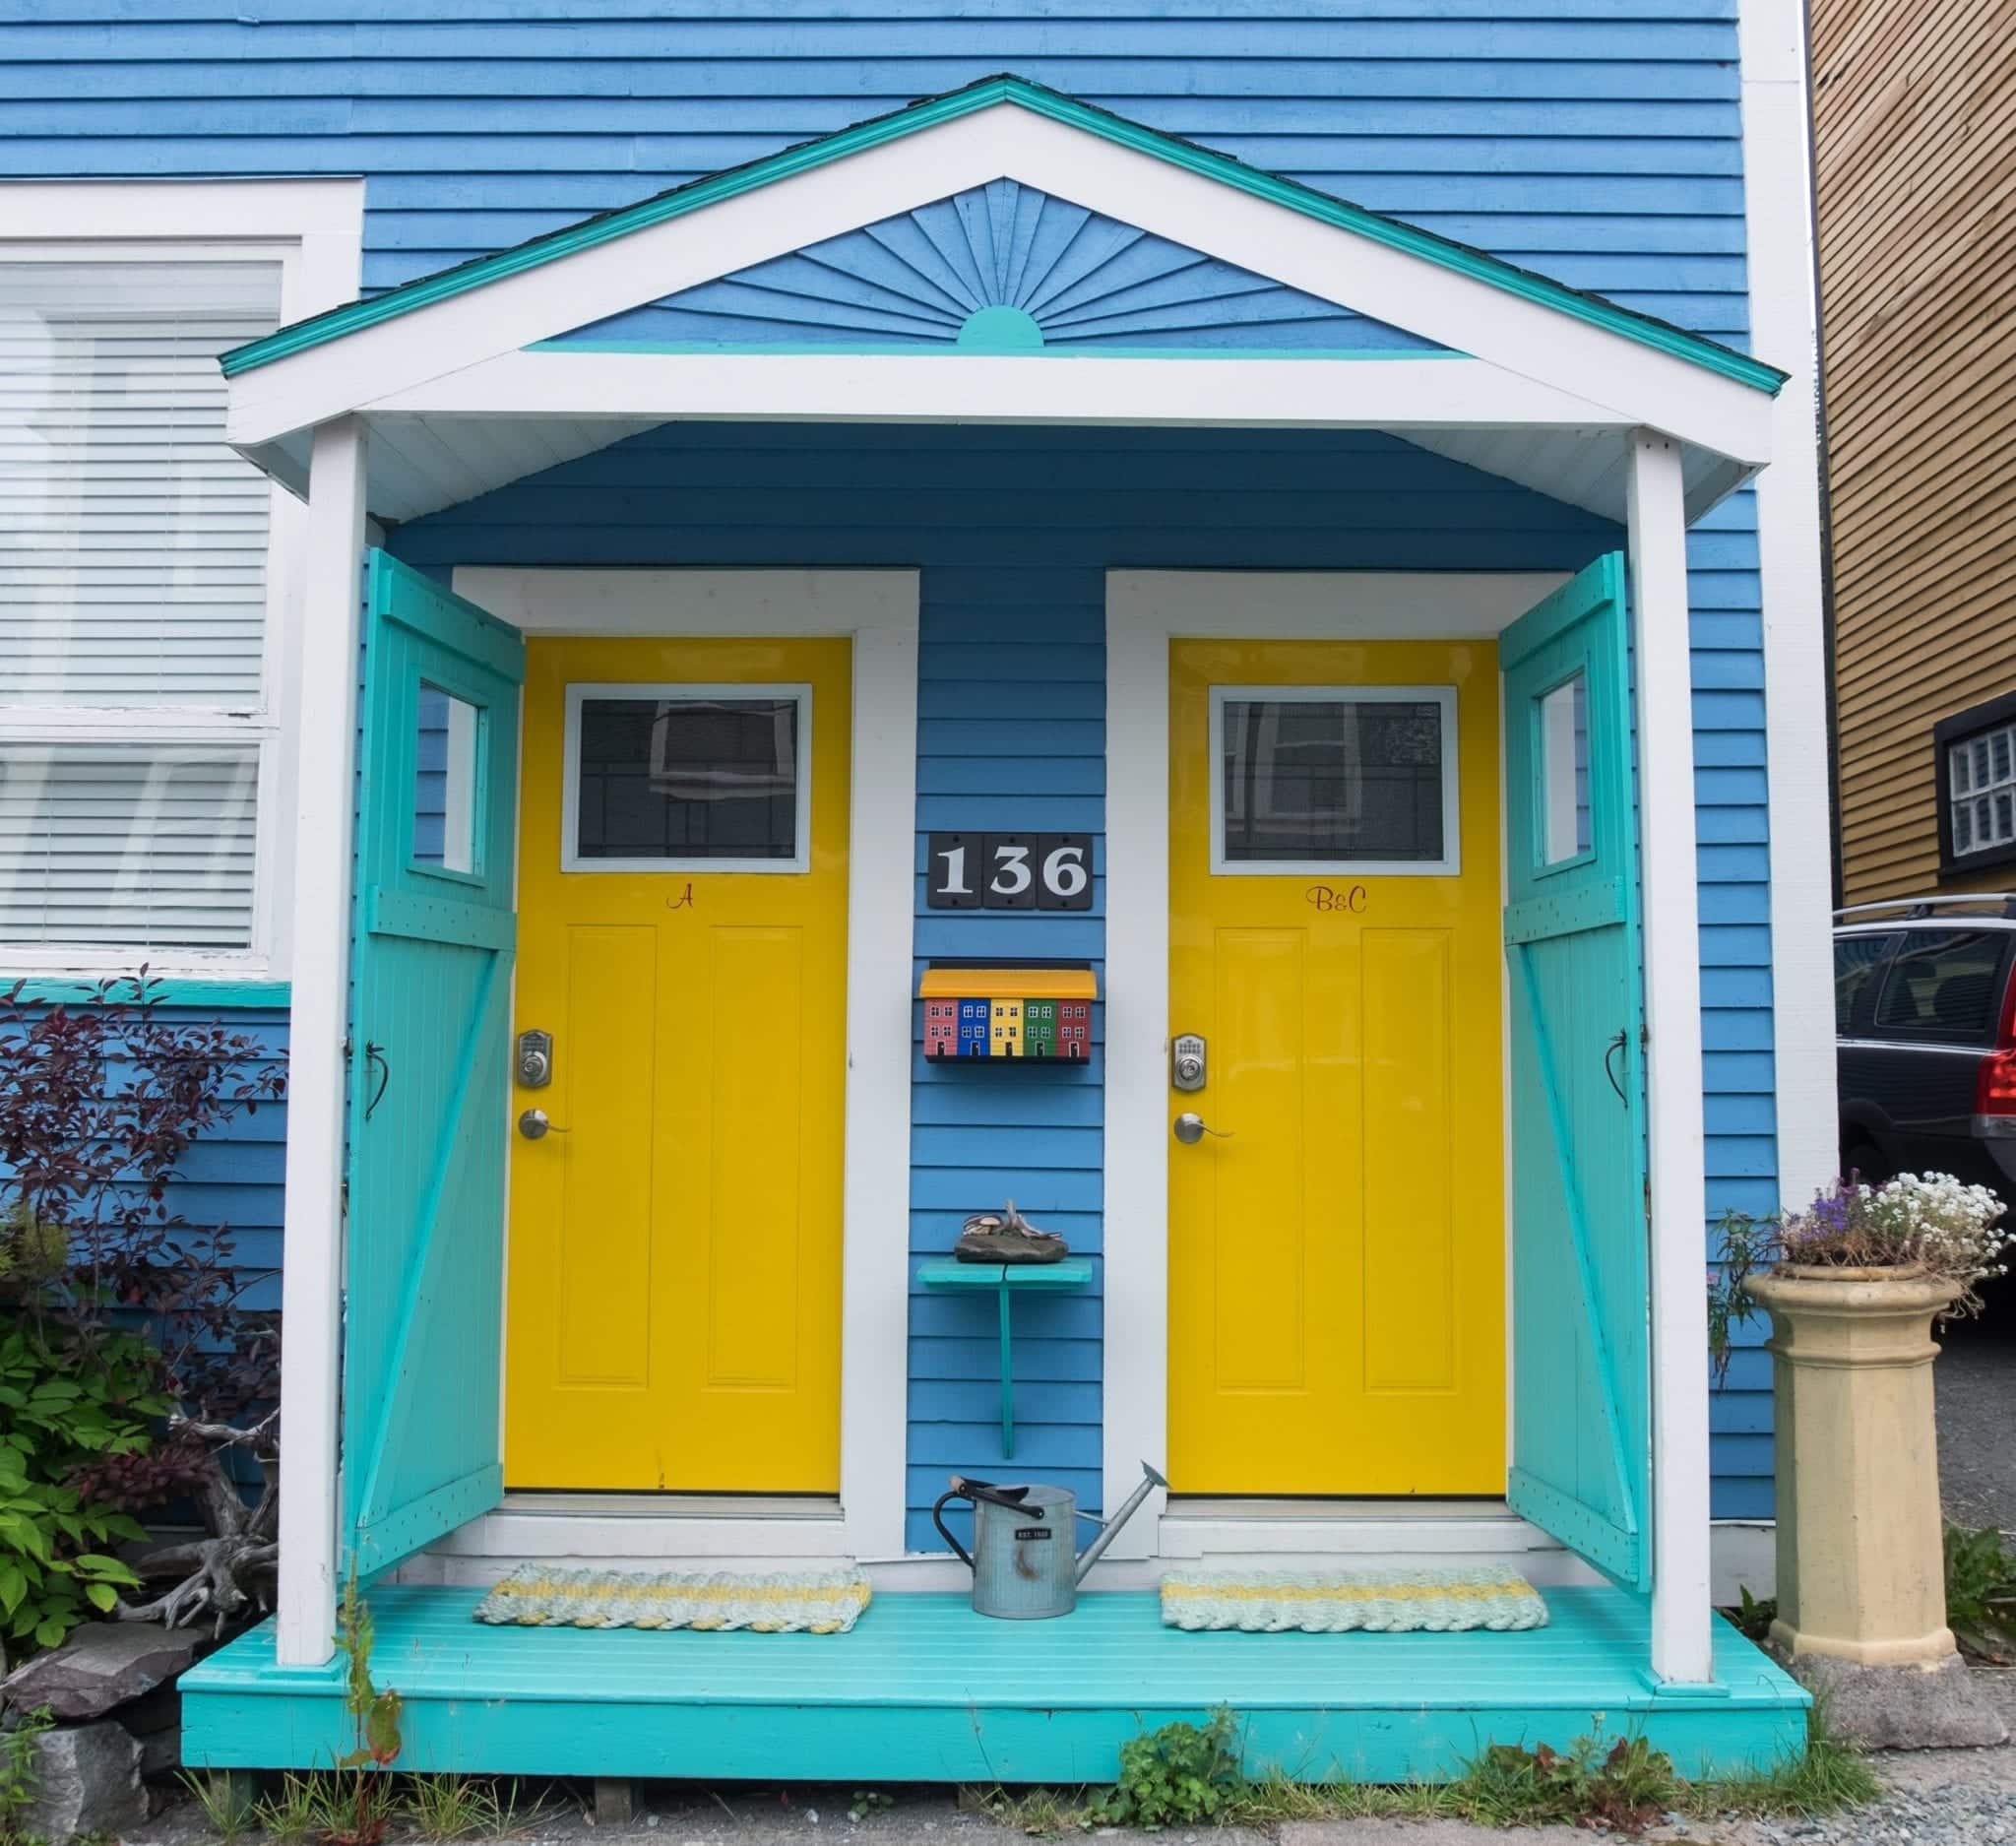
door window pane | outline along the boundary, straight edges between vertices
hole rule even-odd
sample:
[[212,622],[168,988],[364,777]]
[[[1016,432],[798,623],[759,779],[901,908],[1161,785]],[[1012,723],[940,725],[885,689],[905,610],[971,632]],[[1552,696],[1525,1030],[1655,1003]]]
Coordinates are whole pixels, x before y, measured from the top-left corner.
[[688,863],[791,869],[803,863],[806,797],[803,757],[810,694],[801,688],[571,688],[578,700],[571,865],[580,869],[672,868]]
[[1374,862],[1436,864],[1448,858],[1445,782],[1454,764],[1447,737],[1454,700],[1417,696],[1389,698],[1339,689],[1284,689],[1226,690],[1220,702],[1221,858],[1226,865],[1345,866]]
[[418,700],[413,857],[416,862],[454,872],[471,873],[477,871],[475,813],[481,708],[433,684],[421,682]]
[[1835,941],[1835,1009],[1837,1033],[1848,1033],[1857,1015],[1858,1003],[1872,982],[1880,976],[1884,960],[1899,938],[1895,933],[1841,936]]
[[1540,757],[1542,784],[1542,864],[1554,865],[1580,858],[1592,849],[1586,676],[1579,671],[1539,700]]
[[20,743],[0,746],[0,941],[36,944],[102,944],[130,948],[244,949],[251,942],[258,755],[256,744]]
[[0,262],[0,548],[11,554],[0,580],[0,704],[257,705],[261,694],[269,483],[223,442],[225,388],[216,355],[279,324],[281,269],[277,262],[58,260]]
[[1897,951],[1875,1009],[1876,1030],[1958,1043],[1982,1042],[1990,1029],[1999,992],[2003,949],[2009,935],[1998,930],[1911,930]]

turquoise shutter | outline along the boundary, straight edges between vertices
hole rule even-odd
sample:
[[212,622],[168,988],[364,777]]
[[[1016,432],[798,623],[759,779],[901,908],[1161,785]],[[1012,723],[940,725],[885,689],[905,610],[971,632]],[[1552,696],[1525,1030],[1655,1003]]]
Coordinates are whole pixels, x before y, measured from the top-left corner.
[[1510,1505],[1622,1584],[1643,1588],[1650,1582],[1649,1269],[1642,1046],[1643,996],[1623,559],[1606,555],[1504,631],[1500,644],[1506,714],[1508,882],[1505,934],[1510,995],[1513,1185],[1514,1409]]
[[368,1577],[492,1505],[501,1497],[500,1379],[511,966],[515,944],[514,864],[518,709],[524,647],[517,632],[375,550],[369,561],[351,971],[342,1481],[345,1565]]

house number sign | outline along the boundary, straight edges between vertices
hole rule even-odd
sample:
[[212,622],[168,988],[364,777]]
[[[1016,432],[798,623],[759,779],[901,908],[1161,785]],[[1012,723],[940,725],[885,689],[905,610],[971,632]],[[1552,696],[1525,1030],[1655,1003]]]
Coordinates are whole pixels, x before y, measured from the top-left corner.
[[1093,906],[1092,836],[1078,833],[979,833],[934,832],[928,836],[927,901],[930,909],[955,909],[1085,911]]

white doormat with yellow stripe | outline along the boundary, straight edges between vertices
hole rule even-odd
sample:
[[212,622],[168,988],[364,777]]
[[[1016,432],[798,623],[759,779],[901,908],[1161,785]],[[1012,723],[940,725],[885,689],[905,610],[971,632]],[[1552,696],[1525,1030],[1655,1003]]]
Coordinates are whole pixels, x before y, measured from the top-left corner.
[[1239,1571],[1195,1571],[1170,1574],[1160,1585],[1163,1623],[1187,1630],[1232,1629],[1269,1632],[1525,1630],[1547,1624],[1546,1605],[1532,1585],[1514,1571],[1497,1569],[1400,1569],[1312,1574]]
[[524,1566],[502,1579],[474,1609],[474,1619],[490,1624],[594,1628],[730,1630],[831,1634],[849,1631],[872,1597],[868,1579],[850,1568],[769,1574],[704,1573],[640,1573]]

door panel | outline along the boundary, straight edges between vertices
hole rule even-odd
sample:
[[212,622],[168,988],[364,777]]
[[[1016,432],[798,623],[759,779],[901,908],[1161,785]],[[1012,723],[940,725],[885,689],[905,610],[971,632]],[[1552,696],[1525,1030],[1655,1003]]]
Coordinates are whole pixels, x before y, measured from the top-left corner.
[[[1184,641],[1171,644],[1171,1032],[1204,1035],[1209,1075],[1201,1093],[1169,1092],[1170,1114],[1194,1109],[1217,1133],[1170,1149],[1170,1480],[1178,1492],[1264,1495],[1490,1494],[1502,1491],[1504,1438],[1496,659],[1490,643],[1298,643]],[[1442,808],[1443,779],[1406,746],[1439,725],[1439,688],[1453,688],[1454,807]],[[1327,698],[1323,689],[1378,689],[1377,699]]]
[[1650,1358],[1642,995],[1622,559],[1603,558],[1507,629],[1502,638],[1506,726],[1508,877],[1504,930],[1510,987],[1515,1361],[1512,1506],[1615,1578],[1638,1588],[1649,1583]]
[[370,554],[360,743],[347,1126],[342,1422],[343,1565],[368,1577],[492,1505],[499,1498],[498,1405],[507,1032],[513,943],[513,802],[522,645],[517,632],[375,550]]
[[[847,641],[536,640],[528,646],[519,1025],[554,1034],[552,1083],[515,1092],[514,1109],[543,1108],[559,1132],[514,1142],[505,1463],[512,1486],[645,1491],[826,1493],[837,1492],[850,669]],[[570,735],[585,737],[576,766],[564,761]]]

